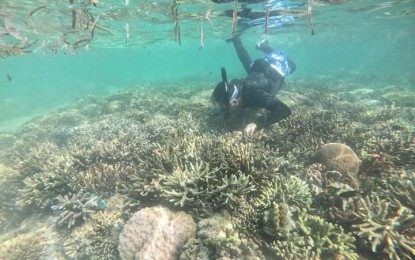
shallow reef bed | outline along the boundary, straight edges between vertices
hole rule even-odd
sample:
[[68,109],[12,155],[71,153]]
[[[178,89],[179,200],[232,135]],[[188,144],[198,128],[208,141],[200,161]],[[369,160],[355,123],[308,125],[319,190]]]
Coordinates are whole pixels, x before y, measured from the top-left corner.
[[[408,102],[398,102],[404,93],[398,88],[399,95],[392,95],[393,88],[373,90],[341,85],[319,85],[291,83],[288,89],[280,94],[281,99],[291,106],[293,112],[290,117],[266,129],[260,130],[251,138],[244,138],[240,129],[253,113],[264,117],[263,111],[238,111],[225,121],[209,102],[206,86],[178,84],[160,89],[156,86],[141,86],[105,97],[87,97],[71,106],[28,122],[12,134],[0,134],[0,234],[0,259],[121,259],[133,259],[136,250],[147,259],[160,259],[162,255],[183,259],[355,259],[368,258],[413,259],[415,254],[415,108]],[[170,237],[162,248],[169,251],[159,255],[149,249],[149,244],[160,241],[159,237]],[[188,215],[181,225],[171,220],[179,210]],[[320,150],[328,142],[332,147],[325,151],[323,161]],[[350,149],[349,154],[335,154],[344,148]]]

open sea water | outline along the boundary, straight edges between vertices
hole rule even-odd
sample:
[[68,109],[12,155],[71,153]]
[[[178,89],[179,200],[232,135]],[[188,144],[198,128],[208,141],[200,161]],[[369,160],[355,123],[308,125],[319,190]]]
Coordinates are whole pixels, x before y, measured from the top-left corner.
[[[208,86],[220,81],[220,67],[226,67],[230,78],[242,78],[245,74],[231,44],[225,42],[232,34],[232,18],[222,15],[225,11],[234,9],[234,3],[217,4],[207,1],[184,1],[178,5],[178,18],[180,25],[180,44],[175,39],[174,30],[175,24],[171,9],[173,1],[99,1],[96,7],[85,1],[75,1],[73,5],[65,1],[11,1],[3,0],[0,4],[0,43],[2,49],[29,46],[16,54],[4,51],[0,60],[0,129],[7,130],[13,129],[31,117],[70,103],[88,95],[103,95],[148,82],[157,83],[160,88],[178,81],[184,84],[189,81],[205,82]],[[271,21],[266,35],[263,24],[245,26],[252,21],[245,19],[238,19],[236,33],[240,33],[245,46],[254,58],[264,56],[253,47],[261,40],[268,39],[272,47],[284,50],[297,65],[297,70],[289,80],[317,83],[334,82],[348,82],[375,89],[391,85],[398,85],[414,90],[415,55],[414,1],[380,1],[362,0],[357,1],[316,1],[312,6],[312,19],[315,35],[311,36],[307,16],[307,1],[273,1],[286,3],[279,8],[288,11],[286,15],[294,18],[273,27]],[[75,49],[68,44],[90,37],[90,29],[86,29],[86,13],[79,19],[79,10],[86,10],[106,31],[96,26],[93,39],[85,46]],[[251,4],[239,3],[238,9],[249,8],[264,12],[264,4]],[[77,20],[72,30],[72,12],[75,8]],[[210,8],[210,22],[203,17]],[[203,29],[203,48],[200,36]],[[30,15],[38,7],[43,7]]]

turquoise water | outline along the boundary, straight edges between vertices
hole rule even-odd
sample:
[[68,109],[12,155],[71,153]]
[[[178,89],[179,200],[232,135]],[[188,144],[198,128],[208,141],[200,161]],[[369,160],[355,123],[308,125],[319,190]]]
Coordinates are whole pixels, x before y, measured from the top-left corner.
[[[32,52],[17,56],[13,55],[0,59],[0,129],[9,129],[34,115],[68,104],[86,95],[103,95],[139,84],[150,82],[166,85],[176,82],[205,82],[207,87],[220,80],[219,68],[224,65],[232,78],[244,77],[244,72],[231,45],[223,41],[231,36],[232,19],[220,15],[225,9],[233,9],[233,3],[221,4],[211,4],[207,1],[185,1],[178,7],[181,18],[181,45],[175,42],[173,33],[174,23],[170,14],[171,1],[130,1],[127,7],[123,1],[100,1],[97,7],[89,6],[90,13],[99,18],[97,23],[111,30],[113,34],[97,29],[91,44],[74,51],[66,50],[64,46],[56,53],[50,52],[50,46],[66,31],[70,29],[70,6],[64,1],[49,3],[45,1],[21,1],[18,5],[11,1],[2,1],[0,17],[14,27],[18,34],[28,38],[27,42],[37,39],[37,43],[28,49]],[[415,58],[414,1],[351,1],[340,4],[323,4],[330,1],[321,1],[313,6],[313,21],[316,33],[311,37],[306,14],[296,17],[294,22],[282,28],[270,28],[268,34],[264,36],[262,25],[241,31],[243,41],[253,57],[263,56],[254,47],[255,43],[264,38],[268,38],[273,47],[285,50],[296,63],[298,68],[289,80],[316,83],[329,81],[348,82],[371,88],[398,85],[414,89]],[[211,7],[213,27],[203,18],[204,46],[200,51],[200,18]],[[1,44],[16,44],[19,40],[12,36],[3,35],[0,39]],[[39,6],[47,6],[32,14],[31,19],[37,31],[26,25],[29,19],[27,13]],[[127,43],[125,27],[128,22],[130,30]],[[261,10],[263,5],[256,4],[248,6]],[[152,26],[150,17],[159,17]],[[299,6],[296,10],[305,11],[307,6]],[[75,8],[81,5],[75,1]],[[7,32],[5,24],[2,32]]]

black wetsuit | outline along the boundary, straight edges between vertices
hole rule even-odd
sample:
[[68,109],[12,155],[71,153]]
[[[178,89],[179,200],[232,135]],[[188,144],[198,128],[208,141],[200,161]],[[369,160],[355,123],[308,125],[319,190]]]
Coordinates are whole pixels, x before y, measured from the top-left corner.
[[[259,128],[271,125],[287,117],[291,114],[291,109],[277,98],[275,96],[284,84],[285,78],[276,71],[262,58],[256,59],[253,63],[248,53],[244,47],[239,37],[234,37],[232,41],[236,50],[240,60],[248,74],[246,78],[239,80],[237,84],[241,91],[241,108],[264,108],[270,111],[267,120],[264,122],[255,122]],[[270,46],[265,46],[260,49],[266,53],[270,53],[274,50]],[[291,71],[295,71],[295,64],[290,60]]]

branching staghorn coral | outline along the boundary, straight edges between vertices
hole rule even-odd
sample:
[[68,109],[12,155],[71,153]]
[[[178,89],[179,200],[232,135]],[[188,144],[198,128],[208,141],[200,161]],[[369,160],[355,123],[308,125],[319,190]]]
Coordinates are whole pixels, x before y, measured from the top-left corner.
[[[150,187],[146,188],[151,191],[158,190],[162,196],[179,206],[191,205],[195,209],[199,208],[208,211],[223,207],[231,209],[236,208],[240,197],[256,191],[255,184],[265,182],[278,170],[279,160],[267,155],[266,149],[255,147],[251,144],[241,142],[241,139],[228,137],[215,138],[208,135],[198,135],[191,133],[177,133],[177,137],[170,142],[155,148],[153,154],[145,164],[148,170],[142,170],[152,177]],[[140,188],[140,193],[147,192]],[[137,178],[139,182],[144,178]]]
[[57,145],[51,142],[46,141],[39,143],[33,140],[37,139],[36,136],[29,135],[18,140],[15,144],[11,152],[7,156],[7,160],[9,163],[9,165],[15,165],[19,172],[20,178],[22,179],[28,176],[31,176],[37,173],[42,172],[48,171],[56,165],[60,165],[64,156],[61,156],[61,151]]
[[297,224],[300,235],[304,236],[306,243],[310,246],[317,256],[324,259],[331,258],[343,257],[347,259],[358,259],[358,256],[355,252],[354,237],[350,234],[344,232],[343,228],[335,224],[327,222],[320,217],[311,215],[310,215],[303,210],[299,212]]
[[257,206],[263,209],[269,209],[273,204],[284,203],[288,204],[290,208],[291,207],[296,207],[306,209],[310,207],[311,203],[311,193],[306,182],[302,181],[298,177],[294,176],[290,176],[286,177],[282,175],[277,175],[273,181],[272,186],[263,188],[260,196],[257,202]]
[[196,164],[181,162],[179,167],[173,170],[172,174],[165,177],[160,184],[162,187],[162,196],[167,198],[176,205],[182,207],[188,204],[196,206],[203,202],[207,203],[204,207],[218,208],[225,206],[232,208],[236,201],[236,196],[247,194],[255,189],[249,182],[249,177],[242,175],[238,175],[222,176],[220,169],[210,169],[208,164],[202,162]]
[[396,200],[402,205],[408,208],[415,212],[415,172],[413,172],[408,174],[408,176],[402,176],[396,177],[392,176],[389,180],[388,186],[389,188],[389,194],[386,194],[392,197],[390,198]]
[[78,193],[74,194],[65,195],[65,196],[60,195],[56,197],[57,203],[51,207],[54,212],[59,215],[55,218],[55,223],[59,226],[67,223],[68,230],[69,229],[74,226],[77,221],[81,220],[85,220],[91,215],[95,213],[96,211],[104,209],[106,205],[106,202],[96,195],[93,194],[81,189]]
[[118,243],[118,236],[121,229],[117,227],[117,222],[120,215],[120,211],[105,212],[101,211],[92,215],[90,219],[83,225],[75,228],[68,237],[64,240],[64,251],[66,256],[72,259],[81,259],[86,258],[111,260],[114,259],[118,259],[118,253],[117,249]]
[[117,191],[119,184],[126,182],[128,174],[134,171],[134,166],[130,166],[126,164],[120,163],[111,164],[101,163],[96,163],[90,167],[87,171],[79,173],[78,182],[77,180],[79,186],[91,192],[98,194],[105,194],[107,197],[113,194]]
[[252,259],[265,259],[257,244],[250,240],[240,238],[239,235],[233,226],[231,217],[225,209],[208,218],[200,220],[197,226],[197,238],[189,240],[184,246],[180,258],[182,260],[189,259],[241,259],[245,260]]
[[91,165],[98,163],[114,164],[119,163],[128,165],[138,163],[140,159],[142,152],[146,150],[149,143],[148,139],[148,134],[143,125],[129,119],[108,117],[103,119],[97,123],[90,125],[84,125],[71,129],[71,140],[68,144],[67,149],[73,159],[75,165],[81,170],[88,170]]
[[310,259],[318,259],[317,254],[313,249],[312,246],[306,243],[305,239],[297,234],[295,234],[290,236],[288,240],[277,240],[271,243],[266,246],[271,252],[273,254],[273,258],[280,260],[287,260]]
[[[339,109],[325,110],[313,107],[305,106],[296,108],[290,117],[278,123],[278,127],[271,128],[269,134],[261,138],[264,142],[272,147],[277,147],[281,154],[293,154],[300,164],[302,162],[307,162],[322,144],[339,140],[345,140],[349,144],[358,144],[366,139],[358,132],[359,128],[352,124],[350,117],[354,115],[343,112],[339,112]],[[322,98],[317,98],[314,100],[319,100]]]
[[57,172],[43,172],[35,174],[30,177],[26,177],[23,182],[24,186],[19,191],[20,193],[16,203],[22,208],[33,206],[40,209],[44,209],[50,207],[57,196],[73,192],[76,186],[75,182],[77,177],[73,173],[73,169],[67,165],[62,165],[61,169],[56,168]]
[[372,252],[379,252],[382,256],[386,255],[391,259],[413,259],[415,256],[415,216],[413,211],[401,205],[397,208],[394,208],[391,202],[381,199],[377,196],[373,198],[368,197],[364,199],[361,199],[361,205],[362,207],[358,215],[362,222],[353,226],[357,234],[366,241]]

